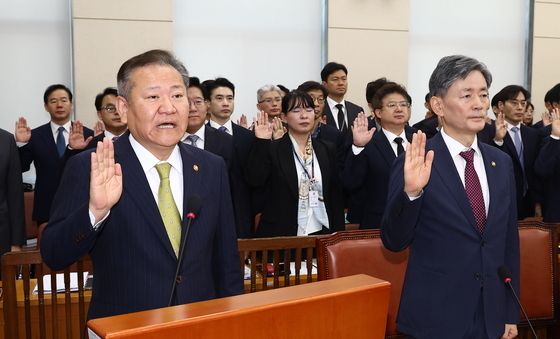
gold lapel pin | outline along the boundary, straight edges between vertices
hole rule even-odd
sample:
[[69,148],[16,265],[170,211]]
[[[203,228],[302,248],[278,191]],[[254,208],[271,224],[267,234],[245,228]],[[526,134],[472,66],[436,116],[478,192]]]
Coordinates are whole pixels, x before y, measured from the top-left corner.
[[491,165],[492,167],[496,167],[496,163],[493,161],[491,161]]
[[193,166],[193,170],[196,172],[198,172],[199,168],[198,165],[194,164]]

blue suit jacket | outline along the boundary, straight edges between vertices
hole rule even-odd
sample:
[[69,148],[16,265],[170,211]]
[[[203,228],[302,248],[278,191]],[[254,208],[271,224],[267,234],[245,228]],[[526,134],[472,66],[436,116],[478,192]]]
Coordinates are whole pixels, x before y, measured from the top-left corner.
[[[44,232],[41,244],[41,251],[44,261],[52,268],[59,269],[67,266],[82,256],[89,253],[95,267],[92,298],[88,318],[96,318],[167,306],[177,262],[151,190],[143,170],[132,148],[127,134],[114,142],[116,161],[121,164],[123,175],[123,189],[122,196],[98,231],[94,231],[90,223],[88,212],[90,152],[83,152],[69,159],[60,189],[53,204],[52,218]],[[184,199],[183,212],[190,197],[197,195],[203,200],[199,217],[192,223],[178,280],[175,303],[180,304],[239,294],[243,291],[242,275],[240,271],[233,215],[226,168],[222,159],[205,151],[180,143],[179,147],[183,163]],[[183,217],[183,229],[187,221]]]
[[410,201],[404,190],[404,157],[399,157],[394,166],[389,185],[388,203],[382,223],[382,239],[388,250],[399,251],[411,246],[397,323],[399,330],[416,338],[462,338],[472,320],[482,292],[486,327],[490,338],[499,338],[503,333],[505,323],[516,324],[519,320],[519,310],[509,289],[498,277],[498,268],[504,264],[512,270],[512,282],[518,293],[519,287],[519,244],[517,227],[515,186],[511,158],[490,145],[479,143],[484,161],[490,195],[490,202],[485,232],[482,236],[476,228],[475,221],[464,187],[442,136],[439,133],[427,142],[427,149],[434,149],[434,160],[430,179],[420,198]]
[[[33,219],[40,224],[48,221],[51,207],[51,203],[57,190],[63,172],[65,161],[65,157],[59,157],[53,136],[51,127],[49,122],[32,130],[30,141],[19,149],[22,172],[28,171],[32,162],[33,162],[36,169],[36,178],[34,198]],[[84,127],[84,134],[86,137],[93,136],[93,131]]]
[[558,189],[560,186],[560,141],[556,140],[551,137],[547,137],[544,141],[544,143],[536,160],[534,168],[537,175],[541,177],[543,181],[543,220],[546,222],[560,222],[560,209],[557,207],[560,206],[560,196]]

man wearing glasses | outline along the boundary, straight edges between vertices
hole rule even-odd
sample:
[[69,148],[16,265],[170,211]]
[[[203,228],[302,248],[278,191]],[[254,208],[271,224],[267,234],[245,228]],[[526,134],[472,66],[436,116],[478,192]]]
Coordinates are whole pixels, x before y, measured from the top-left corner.
[[403,87],[395,83],[389,82],[381,87],[376,93],[371,101],[373,111],[381,126],[381,130],[376,132],[374,128],[368,130],[368,121],[363,112],[359,114],[353,125],[353,143],[352,150],[348,152],[342,177],[344,186],[351,196],[357,194],[365,199],[351,199],[352,203],[349,206],[347,219],[353,223],[359,223],[361,229],[379,228],[385,207],[390,173],[393,162],[399,155],[405,151],[415,130],[407,125],[410,115],[410,96]]

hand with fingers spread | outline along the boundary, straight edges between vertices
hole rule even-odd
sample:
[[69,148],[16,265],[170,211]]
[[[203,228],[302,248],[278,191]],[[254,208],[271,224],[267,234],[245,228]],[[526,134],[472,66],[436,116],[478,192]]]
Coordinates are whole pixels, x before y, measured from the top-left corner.
[[84,128],[81,122],[77,120],[71,124],[68,143],[70,148],[77,150],[81,150],[85,149],[93,137],[91,136],[84,140]]
[[364,147],[371,139],[375,131],[375,128],[368,130],[368,119],[363,112],[360,112],[356,118],[353,122],[352,127],[353,145],[360,147]]
[[16,142],[27,142],[30,140],[31,136],[31,129],[27,124],[27,122],[25,118],[21,117],[16,121],[15,126],[15,134],[14,132]]
[[242,114],[240,118],[237,121],[237,123],[238,125],[247,129],[249,128],[248,123],[248,121],[246,115]]
[[272,137],[273,133],[273,129],[271,125],[268,120],[268,114],[262,111],[258,113],[257,112],[257,116],[254,120],[254,132],[256,137],[260,139],[266,139],[270,140]]
[[105,129],[105,127],[102,121],[97,121],[94,127],[94,136],[97,136],[103,133]]
[[281,119],[278,117],[274,117],[272,123],[272,128],[273,132],[272,139],[275,140],[282,138],[283,136],[287,131],[283,124]]
[[551,135],[556,136],[554,137],[560,138],[560,111],[558,108],[554,108],[550,115],[551,133]]
[[404,174],[404,190],[409,196],[414,197],[418,196],[429,181],[434,154],[433,149],[425,153],[426,141],[426,136],[423,132],[419,131],[414,134],[411,144],[407,148],[405,153]]
[[504,114],[503,112],[499,112],[497,115],[495,123],[495,127],[496,131],[495,132],[494,141],[498,142],[502,142],[507,132],[507,126],[505,121]]
[[98,142],[96,152],[91,153],[91,164],[89,209],[95,217],[95,224],[103,219],[114,205],[118,202],[122,193],[122,171],[119,163],[115,163],[113,144],[109,138],[105,138],[102,142]]

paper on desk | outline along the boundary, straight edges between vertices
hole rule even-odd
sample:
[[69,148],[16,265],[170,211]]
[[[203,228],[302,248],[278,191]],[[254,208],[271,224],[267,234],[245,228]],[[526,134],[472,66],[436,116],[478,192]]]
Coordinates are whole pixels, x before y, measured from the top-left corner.
[[[70,291],[78,291],[78,279],[77,272],[70,272]],[[64,273],[60,273],[56,275],[56,280],[57,292],[64,292],[65,288],[64,279]],[[44,275],[43,278],[43,286],[45,294],[49,294],[52,292],[51,281],[51,275]],[[88,272],[83,272],[83,282],[85,286],[88,276]],[[34,295],[38,293],[38,286],[37,284],[33,290]]]

